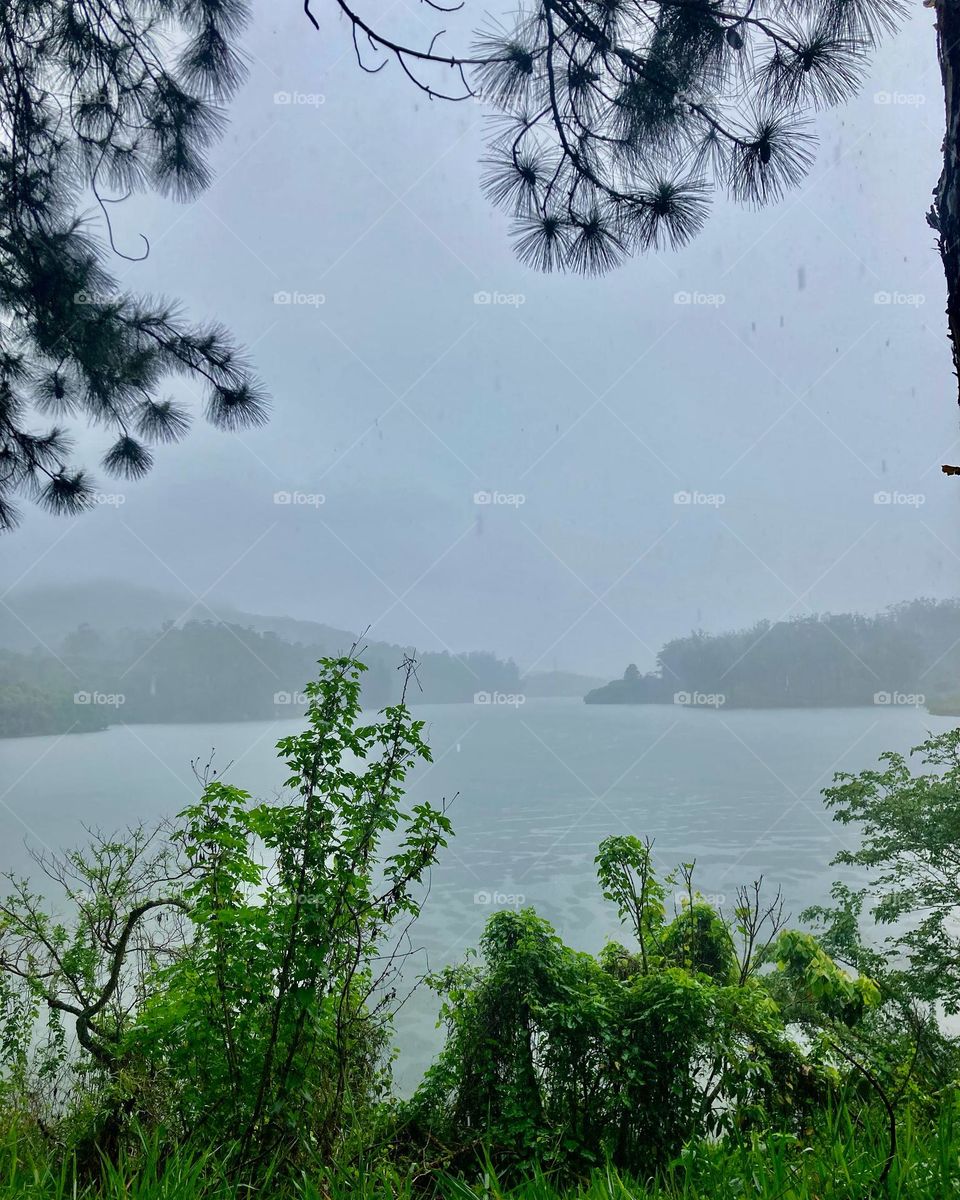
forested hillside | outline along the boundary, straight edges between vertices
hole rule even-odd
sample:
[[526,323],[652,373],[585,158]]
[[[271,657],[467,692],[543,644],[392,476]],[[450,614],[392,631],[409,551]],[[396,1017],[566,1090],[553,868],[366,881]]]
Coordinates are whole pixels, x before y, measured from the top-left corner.
[[659,652],[656,671],[645,675],[628,667],[624,677],[586,695],[587,703],[694,703],[697,696],[714,697],[713,707],[804,707],[910,703],[929,703],[942,711],[956,711],[952,699],[960,690],[960,601],[919,599],[897,605],[878,615],[823,614],[776,622],[762,621],[747,629],[715,635],[699,631],[667,642]]
[[[108,636],[85,624],[66,637],[55,649],[21,653],[0,649],[0,736],[72,732],[103,728],[112,723],[195,722],[257,720],[299,716],[307,706],[302,686],[315,672],[317,661],[330,651],[326,645],[287,641],[276,634],[211,620],[186,622],[181,628],[170,623],[157,631],[123,631]],[[517,665],[485,652],[421,654],[412,692],[424,703],[471,702],[478,692],[516,693],[520,688]],[[366,707],[379,708],[398,700],[405,648],[371,641],[363,657],[369,669],[364,676],[363,699]],[[349,635],[344,634],[343,650],[350,649]]]

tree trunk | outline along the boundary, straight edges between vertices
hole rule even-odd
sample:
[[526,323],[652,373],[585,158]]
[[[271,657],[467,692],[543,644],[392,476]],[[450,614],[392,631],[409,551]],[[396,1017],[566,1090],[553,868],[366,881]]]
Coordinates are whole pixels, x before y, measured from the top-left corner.
[[945,136],[943,144],[943,168],[934,196],[934,203],[928,215],[928,222],[936,230],[947,283],[947,317],[955,373],[960,385],[960,0],[936,0],[938,54],[945,99]]

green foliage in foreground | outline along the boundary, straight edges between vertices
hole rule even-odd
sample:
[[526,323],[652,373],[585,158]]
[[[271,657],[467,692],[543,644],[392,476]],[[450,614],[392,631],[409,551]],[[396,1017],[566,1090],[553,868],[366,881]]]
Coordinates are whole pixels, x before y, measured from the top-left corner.
[[188,1145],[164,1155],[150,1139],[105,1163],[95,1179],[78,1177],[69,1162],[61,1165],[10,1130],[0,1144],[0,1200],[427,1200],[719,1200],[880,1200],[945,1200],[960,1196],[960,1115],[954,1100],[927,1123],[904,1122],[897,1157],[883,1187],[875,1186],[886,1155],[886,1130],[881,1120],[857,1121],[845,1106],[825,1116],[820,1132],[806,1144],[777,1134],[758,1135],[733,1143],[699,1143],[684,1150],[655,1177],[627,1175],[605,1165],[578,1184],[564,1186],[539,1170],[511,1188],[490,1169],[479,1164],[463,1175],[425,1174],[387,1166],[341,1174],[319,1163],[306,1167],[295,1179],[283,1178],[275,1163],[265,1171],[262,1181],[254,1188],[231,1177],[226,1153]]
[[[891,985],[928,1003],[940,1003],[947,1014],[960,1014],[960,934],[956,923],[960,902],[960,728],[930,738],[911,752],[929,770],[913,775],[907,757],[891,751],[882,755],[880,769],[838,774],[823,795],[836,820],[860,830],[861,846],[839,853],[834,862],[860,868],[868,883],[857,889],[838,883],[833,888],[834,907],[814,908],[804,915],[822,921],[826,927],[825,944],[859,970],[871,971],[895,961],[900,969],[889,969]],[[860,918],[865,906],[876,923],[891,930],[881,951],[863,943]]]
[[[16,877],[0,907],[0,1152],[0,1200],[4,1195],[184,1197],[251,1195],[306,1197],[424,1195],[550,1197],[555,1194],[788,1198],[960,1196],[956,1126],[960,1056],[936,1018],[956,998],[958,945],[951,920],[960,905],[952,870],[960,845],[960,730],[920,747],[933,772],[914,777],[901,757],[888,754],[883,771],[840,777],[826,795],[838,818],[861,826],[863,845],[840,859],[867,871],[864,889],[835,888],[835,908],[813,910],[824,934],[786,927],[780,893],[770,899],[758,883],[738,890],[731,912],[715,910],[695,888],[693,862],[660,875],[648,840],[618,834],[602,841],[596,859],[599,888],[619,917],[622,933],[596,956],[573,949],[532,909],[494,913],[476,953],[428,979],[441,998],[447,1041],[413,1097],[400,1101],[390,1089],[390,1034],[404,940],[419,912],[426,876],[451,831],[445,806],[405,804],[406,774],[431,754],[403,700],[366,722],[360,707],[361,664],[353,656],[323,661],[302,732],[277,743],[287,791],[268,804],[204,771],[201,796],[165,828],[96,836],[89,850],[39,860],[63,894],[58,907]],[[872,947],[859,922],[868,895],[875,920],[899,923],[887,947]]]
[[443,1144],[453,1165],[464,1167],[484,1151],[499,1169],[518,1179],[535,1164],[570,1177],[608,1163],[636,1174],[664,1165],[691,1140],[770,1129],[798,1135],[827,1103],[856,1054],[852,1033],[879,1003],[879,991],[869,978],[851,976],[833,963],[810,934],[783,929],[779,902],[764,904],[759,891],[741,893],[733,925],[727,923],[693,890],[691,865],[684,869],[688,895],[672,920],[666,918],[664,886],[653,869],[649,843],[618,835],[602,842],[597,859],[601,886],[629,925],[638,949],[610,942],[598,958],[570,949],[532,909],[492,915],[481,940],[480,960],[446,970],[433,981],[444,998],[447,1044],[410,1103],[400,1105],[402,1142],[411,1146]]
[[[0,903],[0,1101],[45,1128],[56,1127],[89,1158],[123,1149],[133,1127],[164,1128],[173,1143],[189,1136],[216,1141],[228,1130],[242,1141],[246,1159],[258,1161],[282,1144],[292,1153],[340,1149],[353,1130],[362,1129],[385,1086],[386,1028],[395,960],[392,931],[419,913],[418,886],[451,828],[443,809],[424,804],[405,808],[403,784],[409,768],[431,756],[403,700],[366,724],[360,709],[361,663],[347,657],[326,660],[319,682],[309,685],[306,729],[277,743],[287,791],[275,804],[261,803],[207,771],[201,798],[180,813],[171,828],[97,837],[89,850],[40,862],[64,893],[59,912],[22,879],[11,878],[12,893]],[[46,1038],[37,1043],[37,1024],[46,1021]]]

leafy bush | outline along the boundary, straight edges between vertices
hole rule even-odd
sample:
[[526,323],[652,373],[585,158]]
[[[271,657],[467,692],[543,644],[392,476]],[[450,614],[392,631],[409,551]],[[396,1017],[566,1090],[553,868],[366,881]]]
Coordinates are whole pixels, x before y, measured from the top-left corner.
[[[803,915],[823,922],[830,945],[847,959],[877,970],[896,957],[900,967],[889,978],[890,985],[926,1004],[941,1003],[948,1014],[960,1013],[960,939],[955,918],[960,907],[960,877],[956,868],[960,851],[960,729],[953,729],[929,738],[911,751],[928,770],[914,775],[906,756],[889,751],[881,756],[881,767],[856,774],[838,773],[832,786],[824,791],[826,804],[843,825],[853,824],[863,833],[860,848],[839,853],[833,862],[862,869],[866,884],[856,889],[839,882],[833,888],[834,906],[813,908]],[[874,921],[891,929],[884,953],[865,944],[861,936],[861,913],[866,902]]]
[[[418,916],[417,886],[451,830],[444,809],[425,804],[403,809],[403,784],[410,767],[431,755],[403,699],[369,724],[360,723],[360,662],[351,657],[323,660],[320,680],[309,686],[306,731],[278,742],[288,792],[275,804],[260,803],[207,772],[202,796],[162,836],[133,829],[125,838],[99,839],[87,856],[72,852],[62,862],[42,860],[74,909],[71,920],[58,920],[22,880],[0,908],[0,955],[6,1062],[20,1065],[18,1078],[25,1088],[32,1018],[44,1008],[54,1019],[54,1060],[95,1098],[91,1138],[109,1153],[136,1120],[219,1142],[226,1130],[239,1139],[244,1162],[274,1149],[333,1148],[347,1136],[346,1112],[355,1124],[384,1089],[386,1040],[396,959],[394,932]],[[71,1058],[60,1022],[72,1019],[77,1051]]]
[[611,942],[597,958],[566,947],[547,922],[530,909],[493,914],[481,939],[479,957],[435,976],[448,1032],[447,1043],[412,1100],[399,1108],[407,1145],[438,1144],[449,1148],[449,1162],[461,1170],[483,1152],[508,1176],[525,1174],[534,1165],[574,1175],[608,1161],[619,1169],[643,1175],[669,1162],[691,1138],[751,1129],[802,1130],[813,1106],[826,1100],[844,1062],[842,1045],[834,1040],[832,1053],[813,1034],[854,1026],[879,997],[870,980],[848,975],[829,958],[811,935],[783,930],[780,902],[764,903],[759,888],[741,890],[731,924],[692,889],[692,864],[681,868],[688,895],[674,919],[665,920],[665,887],[654,871],[650,845],[632,837],[614,837],[602,843],[597,858],[601,888],[633,930],[637,951]]

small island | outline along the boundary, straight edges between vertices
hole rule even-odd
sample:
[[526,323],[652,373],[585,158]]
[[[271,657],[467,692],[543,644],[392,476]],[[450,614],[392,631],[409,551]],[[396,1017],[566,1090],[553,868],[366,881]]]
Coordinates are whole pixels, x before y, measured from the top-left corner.
[[586,704],[652,704],[672,702],[672,693],[668,694],[668,689],[661,675],[654,673],[641,674],[636,664],[629,664],[622,677],[590,691],[583,697]]

